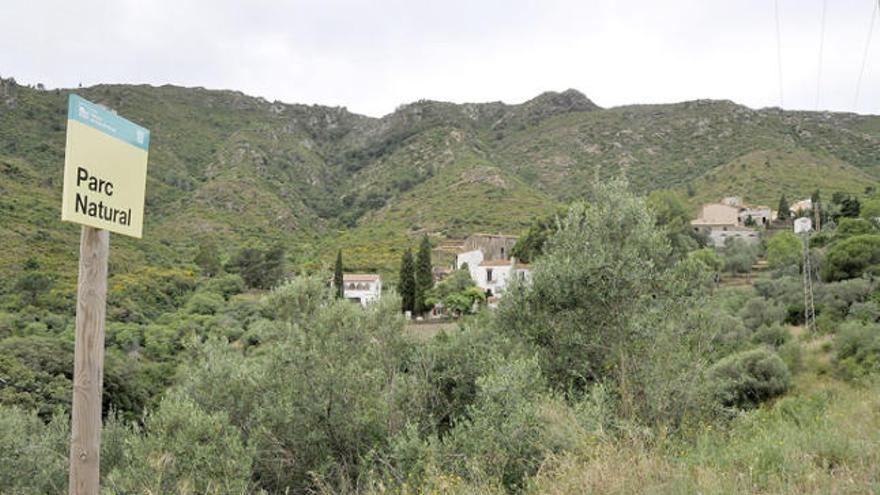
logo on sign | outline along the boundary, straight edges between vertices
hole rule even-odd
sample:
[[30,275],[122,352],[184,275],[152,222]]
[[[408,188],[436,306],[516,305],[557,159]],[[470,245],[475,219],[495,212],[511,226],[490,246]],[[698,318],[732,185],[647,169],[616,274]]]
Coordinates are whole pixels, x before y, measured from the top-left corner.
[[84,106],[80,105],[78,108],[78,113],[80,117],[84,119],[88,119],[89,115],[88,111]]

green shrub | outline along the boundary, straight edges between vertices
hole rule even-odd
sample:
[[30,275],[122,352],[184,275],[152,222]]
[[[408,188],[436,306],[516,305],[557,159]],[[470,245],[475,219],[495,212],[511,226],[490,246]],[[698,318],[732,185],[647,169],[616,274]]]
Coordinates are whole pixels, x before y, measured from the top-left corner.
[[180,348],[180,344],[178,341],[178,332],[173,328],[166,325],[158,324],[151,324],[144,327],[143,331],[144,337],[144,345],[145,349],[150,356],[156,359],[167,359],[174,355]]
[[791,336],[788,330],[779,324],[772,324],[770,325],[763,325],[756,331],[752,337],[752,342],[759,344],[764,344],[776,348],[781,346],[790,340]]
[[284,283],[273,290],[268,297],[267,304],[276,318],[292,323],[300,322],[304,323],[310,321],[319,310],[333,301],[334,292],[330,285],[318,275],[317,277],[297,277]]
[[870,300],[865,302],[856,302],[851,305],[849,311],[849,317],[866,323],[875,322],[880,321],[880,303],[874,300]]
[[236,274],[222,274],[206,280],[201,284],[201,289],[210,292],[221,294],[225,299],[229,299],[233,295],[241,293],[245,287],[244,281],[240,275]]
[[803,358],[803,352],[801,344],[795,341],[788,341],[777,348],[776,352],[785,363],[789,370],[793,375],[799,373],[804,369]]
[[71,342],[53,337],[29,337],[11,337],[0,341],[0,378],[4,379],[0,387],[0,404],[19,406],[26,410],[36,410],[41,417],[48,419],[58,410],[68,410],[70,402],[70,380],[73,374],[73,346]]
[[[546,388],[537,360],[533,358],[497,363],[495,370],[477,381],[478,391],[476,403],[469,408],[469,418],[456,425],[443,440],[438,450],[442,464],[456,474],[472,480],[482,480],[500,484],[513,491],[522,488],[525,478],[535,473],[546,454],[573,445],[575,439],[571,432],[579,430],[573,413],[564,413],[566,406],[547,395]],[[569,434],[557,435],[553,428],[562,427]],[[547,417],[550,407],[557,409],[554,415]],[[552,416],[559,422],[549,422]]]
[[369,453],[384,449],[390,438],[403,429],[414,397],[411,379],[403,373],[412,352],[410,343],[403,338],[403,320],[399,312],[399,299],[389,294],[366,309],[335,298],[324,278],[316,277],[285,284],[268,297],[269,309],[284,320],[262,320],[247,330],[256,334],[255,345],[248,348],[246,354],[215,341],[208,341],[204,359],[188,365],[182,389],[203,409],[228,411],[233,424],[246,431],[257,452],[253,469],[261,487],[275,493],[311,491],[320,486],[330,486],[340,490],[358,476]]
[[746,327],[755,330],[764,325],[771,325],[779,323],[783,321],[785,317],[785,309],[774,301],[768,301],[761,297],[757,297],[749,300],[739,313]]
[[500,358],[509,344],[489,328],[485,318],[464,326],[456,331],[440,333],[419,353],[417,363],[424,367],[424,380],[428,386],[420,397],[424,404],[424,417],[429,418],[429,424],[419,425],[425,429],[436,432],[443,436],[456,420],[467,418],[467,409],[476,401],[477,391],[477,379],[491,369],[492,360]]
[[824,281],[836,281],[860,277],[863,273],[875,271],[880,263],[880,235],[869,234],[867,235],[857,235],[835,243],[829,250],[821,271]]
[[871,281],[864,279],[851,279],[822,285],[818,288],[816,300],[816,304],[822,312],[828,312],[838,319],[843,319],[849,313],[850,307],[854,303],[866,301],[872,292],[874,287]]
[[713,351],[720,357],[741,349],[742,345],[748,342],[752,332],[743,323],[742,319],[722,311],[718,311],[713,313],[710,312],[706,317],[712,319],[713,326],[717,330],[713,341],[714,347]]
[[759,255],[760,248],[744,240],[736,238],[728,238],[723,251],[724,255],[724,261],[723,270],[732,274],[750,273]]
[[759,295],[769,300],[771,299],[785,305],[799,304],[803,302],[802,276],[783,276],[775,278],[762,278],[755,280],[754,286]]
[[141,325],[133,323],[111,322],[106,323],[105,336],[105,341],[106,345],[116,347],[124,351],[129,351],[139,348],[143,343],[143,329]]
[[724,406],[745,409],[756,407],[765,401],[784,394],[790,388],[791,376],[785,363],[777,354],[764,348],[759,348],[730,355],[713,365],[709,370],[710,384],[714,396]]
[[35,414],[18,408],[0,405],[0,493],[11,495],[49,494],[66,493],[67,488],[69,443],[69,428],[66,414],[58,412],[47,423]]
[[186,304],[185,309],[188,313],[202,315],[212,315],[218,312],[225,304],[225,300],[221,295],[209,292],[199,291],[192,296]]
[[691,396],[684,386],[693,389],[715,330],[709,321],[690,325],[689,314],[701,306],[699,299],[707,273],[702,262],[688,258],[676,262],[664,230],[655,226],[653,216],[642,201],[631,193],[623,181],[612,181],[596,188],[593,203],[574,205],[556,233],[547,242],[544,255],[535,262],[531,284],[514,285],[501,300],[495,327],[514,341],[537,351],[542,371],[552,386],[566,393],[582,391],[598,381],[618,389],[620,414],[630,420],[676,426],[687,413],[677,406],[689,407],[695,403],[681,398]]
[[767,257],[770,268],[779,269],[799,265],[803,256],[803,245],[800,239],[793,233],[789,231],[785,231],[775,234],[769,241],[767,247]]
[[842,375],[847,378],[859,378],[880,371],[880,325],[872,323],[866,323],[858,321],[847,321],[840,326],[835,342],[835,360]]
[[[751,288],[743,287],[725,287],[718,290],[713,297],[714,305],[732,315],[738,315],[744,305],[754,296],[754,292]],[[756,281],[756,285],[760,280]]]
[[[835,318],[831,313],[818,313],[816,317],[816,329],[819,334],[829,334],[836,333],[841,320]],[[803,320],[803,315],[801,315],[801,320]]]
[[160,269],[147,267],[135,272],[114,275],[110,280],[108,291],[108,318],[123,321],[145,322],[154,319],[164,312],[172,311],[181,306],[196,286],[196,280],[192,272],[178,269]]
[[230,424],[225,412],[206,412],[190,400],[177,396],[169,396],[163,400],[157,411],[146,416],[143,434],[133,436],[125,443],[122,460],[109,474],[104,484],[109,493],[160,493],[228,495],[249,493],[251,470],[254,453],[244,442],[240,431]]
[[875,233],[876,231],[873,224],[867,220],[862,218],[841,218],[836,231],[837,236],[844,238],[860,235]]

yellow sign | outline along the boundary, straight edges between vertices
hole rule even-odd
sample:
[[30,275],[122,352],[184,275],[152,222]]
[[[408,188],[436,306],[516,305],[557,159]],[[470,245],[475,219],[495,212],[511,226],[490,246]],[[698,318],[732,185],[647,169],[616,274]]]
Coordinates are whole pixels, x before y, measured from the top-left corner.
[[138,238],[142,238],[146,173],[150,134],[148,130],[76,95],[71,95],[69,101],[63,191],[62,220],[86,225]]

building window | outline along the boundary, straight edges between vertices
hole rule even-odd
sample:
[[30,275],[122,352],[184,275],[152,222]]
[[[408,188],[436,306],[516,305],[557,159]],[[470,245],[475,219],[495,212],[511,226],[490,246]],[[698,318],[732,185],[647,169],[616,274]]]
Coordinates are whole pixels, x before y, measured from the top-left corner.
[[487,276],[487,281],[490,282],[492,281],[493,271],[492,269],[488,269],[486,270]]

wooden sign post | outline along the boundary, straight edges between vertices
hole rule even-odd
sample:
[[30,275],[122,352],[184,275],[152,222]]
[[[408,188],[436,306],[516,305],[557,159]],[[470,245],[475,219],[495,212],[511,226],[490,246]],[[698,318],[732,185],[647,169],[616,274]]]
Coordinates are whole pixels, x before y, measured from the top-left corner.
[[140,238],[142,233],[147,157],[149,145],[149,131],[126,120],[105,108],[74,95],[69,100],[62,208],[62,220],[82,224],[77,298],[70,455],[69,495],[98,495],[100,488],[100,460],[104,343],[110,231]]
[[103,368],[108,259],[109,251],[109,232],[84,225],[81,234],[76,317],[75,356],[74,366],[69,485],[71,495],[99,494],[99,487]]

